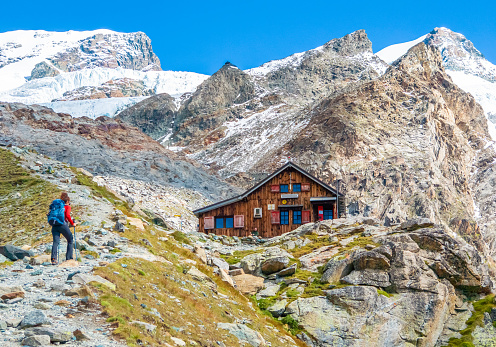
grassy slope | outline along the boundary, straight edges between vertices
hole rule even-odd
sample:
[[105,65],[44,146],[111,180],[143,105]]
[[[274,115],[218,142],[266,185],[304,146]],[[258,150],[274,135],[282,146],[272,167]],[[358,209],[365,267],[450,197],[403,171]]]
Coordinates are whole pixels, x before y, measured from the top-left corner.
[[26,244],[31,245],[37,242],[48,241],[52,238],[46,221],[46,215],[49,205],[53,199],[57,198],[60,193],[57,187],[41,179],[34,177],[19,165],[19,161],[10,151],[0,148],[0,245],[11,243],[20,246]]
[[[104,287],[99,287],[101,303],[111,322],[118,326],[114,332],[117,336],[126,340],[132,347],[144,342],[154,346],[164,342],[171,342],[170,335],[179,338],[187,342],[191,340],[202,346],[215,346],[217,341],[222,341],[228,346],[239,346],[239,340],[225,330],[217,329],[217,322],[233,323],[245,320],[250,328],[263,333],[264,337],[274,346],[284,346],[297,345],[302,342],[289,343],[280,338],[290,336],[280,323],[265,315],[248,299],[215,275],[212,268],[200,263],[194,254],[183,248],[171,236],[167,242],[157,239],[165,235],[147,226],[145,232],[138,232],[133,226],[122,235],[126,238],[149,249],[153,254],[164,257],[168,262],[152,262],[139,259],[124,258],[106,267],[98,268],[94,271],[117,285],[116,292]],[[213,279],[217,283],[219,295],[214,294],[206,284],[196,281],[189,275],[185,273],[193,265]],[[129,323],[136,320],[147,322],[159,326],[155,333],[146,332],[138,326]],[[153,246],[148,246],[142,241],[145,237]],[[160,313],[161,318],[151,312],[154,308]]]

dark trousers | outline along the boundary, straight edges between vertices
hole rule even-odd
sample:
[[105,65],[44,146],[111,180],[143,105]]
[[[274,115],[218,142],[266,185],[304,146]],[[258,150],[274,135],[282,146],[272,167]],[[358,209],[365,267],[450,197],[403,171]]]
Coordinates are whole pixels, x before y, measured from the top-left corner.
[[64,236],[67,241],[66,260],[73,259],[73,255],[74,241],[73,236],[67,224],[56,226],[52,227],[53,244],[52,246],[51,259],[56,259],[58,262],[58,249],[60,242],[60,233]]

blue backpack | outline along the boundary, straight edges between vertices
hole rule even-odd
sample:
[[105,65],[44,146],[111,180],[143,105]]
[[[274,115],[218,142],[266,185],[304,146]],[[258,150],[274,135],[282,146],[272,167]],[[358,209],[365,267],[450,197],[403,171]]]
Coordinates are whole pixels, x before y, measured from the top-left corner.
[[49,213],[47,214],[48,222],[51,226],[54,226],[63,225],[65,221],[65,205],[64,201],[60,199],[57,199],[51,202],[49,209]]

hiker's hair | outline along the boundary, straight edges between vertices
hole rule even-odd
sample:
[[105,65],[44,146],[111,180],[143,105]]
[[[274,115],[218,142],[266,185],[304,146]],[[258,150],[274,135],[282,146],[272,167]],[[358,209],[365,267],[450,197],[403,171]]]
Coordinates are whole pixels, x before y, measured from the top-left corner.
[[60,199],[64,201],[67,205],[70,201],[70,199],[67,193],[68,192],[62,192],[61,195]]

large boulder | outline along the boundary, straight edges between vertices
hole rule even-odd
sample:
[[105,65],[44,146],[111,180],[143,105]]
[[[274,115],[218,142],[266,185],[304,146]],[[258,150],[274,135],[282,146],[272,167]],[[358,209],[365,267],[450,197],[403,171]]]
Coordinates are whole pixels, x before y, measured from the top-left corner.
[[349,257],[343,259],[338,259],[332,258],[325,266],[323,274],[321,278],[321,282],[334,284],[339,283],[341,278],[348,275],[353,269],[353,260]]
[[317,271],[318,267],[325,265],[328,261],[330,259],[336,255],[339,251],[339,248],[332,245],[333,246],[324,246],[320,248],[299,258],[303,270],[307,270],[315,272]]
[[47,325],[51,324],[51,323],[45,314],[40,310],[36,310],[30,312],[25,315],[19,326],[22,329],[39,326],[43,325]]
[[8,258],[9,260],[14,261],[22,259],[25,257],[30,257],[34,256],[34,252],[30,250],[25,250],[19,247],[18,247],[8,244],[9,245],[1,246],[0,249],[0,254],[1,254]]
[[22,340],[22,345],[25,346],[31,347],[38,346],[45,346],[50,344],[50,336],[46,335],[35,335],[33,336],[29,336]]
[[72,340],[72,332],[68,331],[57,330],[52,328],[46,327],[35,327],[31,328],[27,328],[24,333],[26,337],[38,335],[48,335],[50,338],[50,342],[53,343],[57,342],[61,343],[65,343]]
[[273,257],[268,259],[263,262],[261,266],[261,270],[265,275],[269,275],[273,273],[277,272],[285,268],[289,263],[290,259],[286,256],[281,256],[277,257]]
[[372,270],[366,269],[364,270],[357,270],[352,272],[348,275],[344,277],[339,280],[343,283],[357,285],[367,285],[384,288],[390,286],[389,275],[387,272],[379,270]]
[[264,278],[262,277],[255,276],[248,274],[240,275],[232,277],[235,282],[237,288],[240,292],[244,294],[251,295],[255,294],[264,287]]

